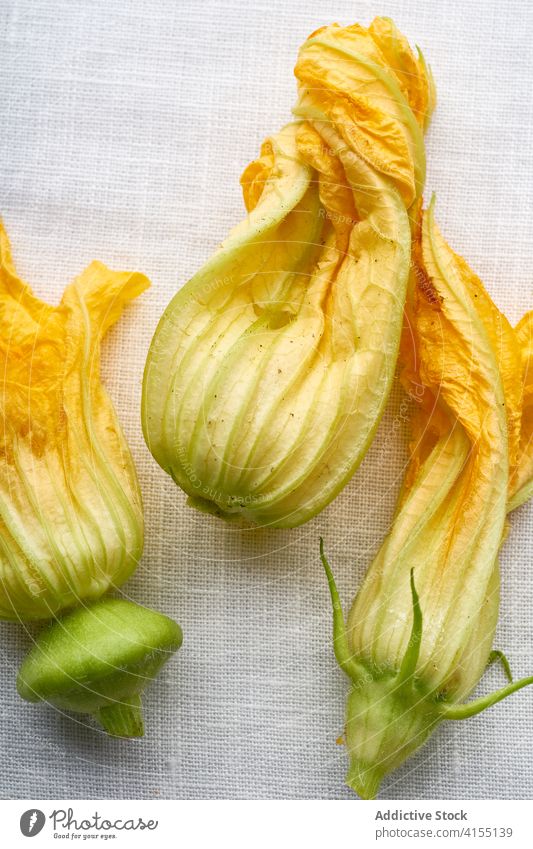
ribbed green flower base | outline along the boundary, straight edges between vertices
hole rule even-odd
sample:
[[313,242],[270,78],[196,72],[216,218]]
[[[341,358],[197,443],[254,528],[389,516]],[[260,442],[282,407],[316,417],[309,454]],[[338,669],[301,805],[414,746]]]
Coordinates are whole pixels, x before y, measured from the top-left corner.
[[[409,642],[399,669],[383,669],[355,656],[350,646],[337,588],[321,542],[321,557],[327,576],[333,607],[333,645],[337,662],[353,683],[347,701],[345,736],[350,762],[346,783],[363,799],[376,798],[383,777],[399,767],[408,757],[422,745],[442,720],[460,720],[476,715],[517,691],[533,683],[533,675],[514,682],[488,695],[466,703],[456,703],[443,692],[432,691],[417,675],[417,665],[423,633],[423,617],[412,569],[410,578],[412,602],[412,628]],[[488,657],[488,664],[499,660],[507,676],[511,678],[509,663],[501,651],[492,651]]]

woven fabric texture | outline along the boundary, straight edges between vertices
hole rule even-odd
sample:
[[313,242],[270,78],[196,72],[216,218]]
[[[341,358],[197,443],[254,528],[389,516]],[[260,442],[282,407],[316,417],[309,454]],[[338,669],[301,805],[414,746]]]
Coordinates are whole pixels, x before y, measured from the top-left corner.
[[[0,794],[4,798],[355,798],[344,785],[345,751],[335,740],[342,732],[347,685],[332,656],[330,603],[318,556],[318,537],[323,534],[345,604],[349,605],[374,552],[387,531],[406,458],[406,418],[398,385],[371,449],[353,481],[325,512],[295,531],[240,530],[186,508],[184,496],[151,458],[142,439],[139,410],[143,364],[158,318],[174,292],[200,266],[243,213],[238,177],[264,137],[287,122],[295,96],[294,63],[298,46],[317,26],[334,21],[368,23],[376,13],[390,15],[412,42],[420,44],[433,69],[440,99],[427,140],[429,170],[426,197],[436,191],[439,224],[454,249],[466,257],[513,323],[532,305],[533,131],[533,5],[517,0],[381,0],[377,2],[302,0],[3,0],[0,9],[0,206],[19,271],[40,296],[56,303],[65,285],[95,257],[115,268],[143,270],[153,285],[129,310],[104,343],[103,374],[134,454],[145,502],[146,538],[143,563],[122,591],[126,596],[171,615],[184,626],[184,646],[146,695],[146,737],[133,743],[110,739],[82,720],[20,701],[15,690],[16,668],[32,637],[16,624],[1,623]],[[442,727],[422,750],[384,784],[381,797],[393,799],[532,798],[533,694],[526,690],[475,719]],[[516,511],[501,555],[502,601],[496,646],[506,651],[516,675],[531,674],[533,653],[533,504]],[[503,683],[500,670],[490,669],[478,692]]]

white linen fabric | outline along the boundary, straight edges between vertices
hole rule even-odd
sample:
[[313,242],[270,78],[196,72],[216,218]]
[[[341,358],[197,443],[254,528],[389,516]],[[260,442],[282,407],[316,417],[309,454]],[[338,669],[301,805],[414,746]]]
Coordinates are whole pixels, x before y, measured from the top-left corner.
[[[146,737],[132,742],[110,739],[84,719],[20,701],[15,690],[16,671],[36,629],[1,623],[0,794],[3,798],[356,798],[344,785],[347,756],[335,740],[342,732],[347,683],[332,657],[330,601],[318,556],[318,538],[322,534],[347,607],[387,530],[406,457],[406,415],[398,385],[370,452],[352,482],[328,509],[302,528],[291,531],[241,530],[187,508],[184,496],[151,458],[142,439],[139,410],[143,364],[156,323],[168,301],[244,214],[237,178],[264,138],[287,122],[295,97],[294,62],[299,44],[318,26],[335,21],[368,23],[376,13],[390,15],[412,42],[420,44],[435,73],[439,102],[427,140],[429,170],[426,197],[436,191],[438,220],[451,245],[469,261],[513,323],[532,305],[533,219],[533,5],[519,0],[381,0],[377,2],[302,0],[3,0],[0,9],[0,205],[19,271],[40,296],[56,303],[65,285],[95,257],[114,268],[143,270],[153,285],[129,310],[104,343],[102,372],[132,448],[142,486],[146,517],[145,554],[140,568],[123,589],[124,595],[173,616],[184,627],[184,646],[145,696]],[[525,690],[477,718],[441,727],[428,744],[383,784],[383,799],[532,798],[533,692]],[[506,651],[516,676],[533,672],[533,504],[511,515],[511,531],[501,553],[502,603],[496,646]],[[478,692],[503,684],[502,672],[492,667]]]

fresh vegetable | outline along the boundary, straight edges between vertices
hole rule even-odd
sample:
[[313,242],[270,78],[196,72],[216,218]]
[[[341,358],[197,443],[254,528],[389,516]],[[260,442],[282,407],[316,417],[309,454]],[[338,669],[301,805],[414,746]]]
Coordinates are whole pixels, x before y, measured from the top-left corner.
[[141,274],[112,271],[95,261],[65,290],[60,306],[52,307],[36,298],[15,272],[6,233],[0,224],[0,366],[2,373],[0,403],[2,464],[0,470],[0,618],[23,620],[44,619],[80,602],[98,598],[109,589],[124,582],[137,565],[143,547],[143,518],[141,498],[133,462],[109,397],[99,379],[100,339],[119,317],[125,304],[146,289],[149,281]]
[[143,724],[141,695],[148,682],[155,678],[161,668],[181,645],[182,635],[180,627],[167,617],[123,599],[105,598],[86,607],[81,607],[65,615],[41,633],[20,668],[17,685],[20,696],[31,702],[46,701],[59,709],[92,714],[108,733],[122,737],[138,737],[143,735]]
[[414,410],[412,452],[391,531],[371,566],[345,623],[333,577],[322,550],[334,607],[334,646],[337,660],[352,682],[347,704],[345,740],[350,761],[347,783],[364,798],[374,798],[385,775],[396,768],[425,741],[441,721],[471,717],[533,681],[530,676],[476,700],[464,702],[496,655],[491,652],[499,605],[498,553],[506,532],[506,513],[531,492],[531,334],[533,313],[529,313],[514,331],[463,259],[452,252],[436,226],[432,202],[415,237],[415,263],[401,354],[405,386],[417,403]]
[[241,179],[248,214],[206,264],[175,296],[159,323],[146,363],[143,399],[143,429],[150,452],[199,509],[264,525],[291,527],[303,523],[323,509],[350,479],[369,445],[389,393],[397,355],[410,259],[410,215],[423,188],[425,169],[423,133],[433,106],[433,86],[421,56],[415,57],[405,39],[387,19],[377,18],[369,28],[329,26],[313,34],[302,46],[295,69],[300,93],[294,113],[304,121],[289,125],[264,143],[260,157],[248,166]]
[[142,736],[143,726],[140,693],[181,643],[180,626],[163,616],[127,601],[109,598],[87,605],[126,580],[137,565],[143,547],[143,517],[141,497],[133,461],[110,400],[99,379],[100,339],[121,314],[123,307],[150,285],[142,274],[112,271],[95,261],[66,290],[58,307],[51,307],[36,298],[15,272],[6,234],[0,222],[0,362],[3,376],[0,400],[2,465],[0,469],[0,618],[25,620],[47,619],[74,605],[82,606],[53,623],[41,634],[21,667],[18,680],[19,695],[31,701],[44,700],[60,708],[92,713],[109,733],[121,736]]

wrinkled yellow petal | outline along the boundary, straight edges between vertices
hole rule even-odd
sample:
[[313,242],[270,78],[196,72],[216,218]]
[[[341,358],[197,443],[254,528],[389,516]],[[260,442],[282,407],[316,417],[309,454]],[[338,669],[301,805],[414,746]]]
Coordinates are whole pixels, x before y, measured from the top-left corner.
[[397,76],[399,84],[409,103],[421,127],[426,128],[436,104],[436,95],[435,88],[431,74],[424,61],[420,49],[416,58],[413,53],[406,38],[397,28],[391,19],[384,17],[376,17],[369,26],[369,32],[385,57],[389,66]]
[[336,233],[336,248],[343,254],[348,250],[351,231],[358,220],[353,191],[340,160],[331,150],[326,147],[320,134],[309,123],[305,122],[298,127],[297,134],[297,141],[298,151],[303,160],[317,172],[319,192],[319,197],[323,208],[321,211],[323,218],[329,220]]
[[275,157],[271,142],[268,140],[262,144],[260,157],[250,163],[241,176],[241,185],[243,192],[243,197],[247,211],[250,212],[256,207],[262,195],[268,181],[270,180],[275,162]]
[[15,272],[5,229],[0,224],[0,366],[2,377],[0,400],[1,429],[0,506],[0,615],[6,618],[44,618],[83,599],[96,598],[112,586],[122,583],[135,567],[141,552],[143,533],[141,500],[133,462],[109,397],[101,384],[99,372],[100,340],[111,325],[117,321],[125,305],[148,287],[148,280],[140,274],[112,271],[95,261],[67,288],[57,308],[38,300]]
[[516,335],[521,352],[522,362],[522,386],[523,390],[522,413],[520,423],[520,438],[516,465],[511,479],[510,490],[510,509],[516,508],[533,496],[533,311],[529,311],[522,319],[516,327]]
[[[424,145],[422,135],[426,112],[431,107],[430,85],[423,65],[415,59],[406,41],[390,23],[377,18],[368,30],[358,25],[342,28],[336,25],[321,30],[310,37],[301,48],[295,70],[300,86],[298,103],[294,111],[298,116],[332,122],[345,143],[374,168],[396,184],[407,206],[411,205],[422,189],[425,172]],[[404,83],[410,76],[411,80],[408,86]]]

